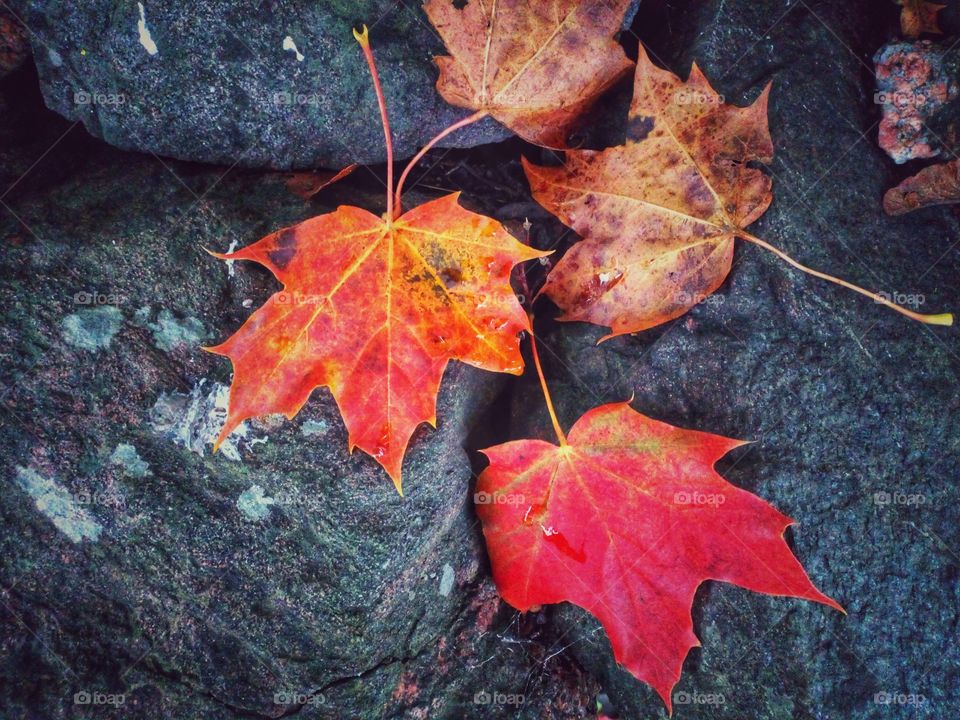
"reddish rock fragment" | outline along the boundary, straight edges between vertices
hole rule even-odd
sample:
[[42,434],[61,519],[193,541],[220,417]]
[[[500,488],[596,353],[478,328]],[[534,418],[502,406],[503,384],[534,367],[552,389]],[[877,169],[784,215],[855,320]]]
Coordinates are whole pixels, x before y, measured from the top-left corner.
[[912,159],[936,157],[952,144],[954,135],[951,122],[944,131],[943,113],[947,105],[956,99],[960,93],[957,81],[957,58],[945,48],[929,41],[890,43],[875,55],[877,88],[874,99],[882,108],[883,115],[879,132],[879,144],[899,165]]

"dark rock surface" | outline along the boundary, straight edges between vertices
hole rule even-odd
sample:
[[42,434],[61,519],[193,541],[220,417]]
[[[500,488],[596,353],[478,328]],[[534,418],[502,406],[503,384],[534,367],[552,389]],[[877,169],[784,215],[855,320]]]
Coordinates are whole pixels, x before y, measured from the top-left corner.
[[[312,205],[291,194],[280,175],[233,172],[125,153],[79,137],[51,114],[3,113],[5,190],[0,209],[0,344],[4,357],[0,379],[0,483],[0,718],[222,718],[295,716],[306,718],[449,718],[493,716],[580,718],[598,687],[564,657],[545,666],[528,644],[546,631],[503,608],[489,579],[470,497],[466,436],[501,389],[505,378],[453,363],[440,390],[438,430],[422,429],[407,456],[403,499],[371,457],[346,453],[346,434],[331,397],[319,391],[294,421],[253,423],[214,456],[209,445],[223,418],[230,364],[197,346],[226,336],[277,287],[271,277],[252,265],[230,267],[203,252],[253,241],[269,231],[351,201],[382,212],[381,186],[365,170]],[[524,694],[524,707],[496,705],[498,693]],[[8,174],[35,167],[15,183]]]
[[[246,4],[223,0],[188,3],[166,0],[138,3],[125,0],[56,1],[22,0],[13,4],[28,27],[47,105],[68,119],[81,121],[90,133],[116,146],[180,159],[278,169],[320,167],[338,168],[348,164],[380,162],[385,159],[383,136],[369,72],[350,28],[367,23],[384,87],[398,157],[406,157],[468,111],[447,105],[434,88],[437,74],[432,57],[444,53],[442,43],[421,9],[419,0],[380,0]],[[445,139],[444,146],[467,147],[508,137],[510,133],[488,118]]]
[[4,6],[0,6],[0,79],[19,67],[29,55],[30,47],[25,27],[18,21],[10,9]]
[[[197,3],[96,0],[92,2],[21,2],[15,4],[28,27],[47,105],[68,119],[82,121],[89,132],[116,146],[180,159],[278,169],[316,167],[338,168],[354,162],[381,162],[385,156],[383,136],[369,72],[350,28],[367,23],[384,86],[399,156],[409,155],[432,136],[468,111],[448,106],[434,90],[436,72],[431,59],[443,46],[416,3],[376,0],[359,2],[289,3],[248,6],[227,0],[207,0]],[[450,141],[465,147],[506,137],[507,133],[490,119],[458,133]]]
[[[960,553],[960,392],[960,343],[957,329],[923,327],[847,291],[797,273],[760,248],[741,245],[730,277],[717,294],[667,326],[594,346],[605,330],[581,324],[542,324],[544,359],[562,420],[568,426],[591,406],[636,396],[632,407],[661,421],[758,442],[732,453],[719,469],[731,482],[759,495],[800,522],[790,533],[794,550],[820,588],[843,603],[849,616],[801,601],[759,596],[732,586],[709,582],[698,595],[693,620],[704,647],[691,651],[675,694],[675,718],[775,720],[960,717],[960,651],[957,644]],[[896,182],[894,165],[878,147],[870,57],[886,38],[874,1],[757,3],[753,0],[721,0],[701,3],[652,3],[643,7],[637,22],[656,57],[684,77],[694,58],[726,100],[744,104],[773,80],[770,123],[775,146],[773,206],[751,230],[811,266],[917,304],[923,313],[960,309],[960,221],[954,209],[927,209],[899,219],[886,218],[880,206],[884,190]],[[563,606],[555,615],[560,640],[597,677],[623,718],[666,717],[654,693],[617,668],[599,624],[575,607]],[[516,397],[513,437],[553,438],[534,377]],[[563,230],[539,222],[534,235],[560,237]],[[669,25],[671,36],[655,31]]]
[[[469,496],[469,448],[517,437],[551,436],[532,372],[503,397],[504,379],[453,364],[441,390],[438,430],[418,433],[408,458],[402,502],[372,459],[345,455],[345,434],[328,395],[318,392],[295,421],[251,423],[245,436],[210,456],[230,365],[195,349],[232,331],[276,285],[261,269],[215,262],[201,250],[247,244],[268,231],[346,202],[381,208],[381,186],[364,168],[308,203],[289,193],[281,177],[170,161],[111,150],[47,111],[23,89],[37,84],[23,68],[0,85],[0,459],[0,718],[77,718],[482,718],[557,719],[590,717],[594,695],[605,690],[623,720],[666,716],[655,693],[617,668],[597,622],[574,607],[558,606],[520,618],[496,599]],[[960,717],[960,654],[958,650],[960,479],[960,344],[955,328],[924,328],[849,292],[798,274],[759,248],[743,246],[721,291],[665,327],[594,346],[603,329],[550,322],[548,308],[538,306],[546,370],[565,425],[596,404],[631,397],[636,410],[678,425],[759,441],[730,455],[720,472],[799,521],[789,538],[817,585],[845,605],[848,614],[709,582],[698,595],[693,620],[704,647],[691,652],[675,696],[675,717],[708,720],[861,720]],[[727,100],[745,104],[771,79],[775,202],[751,230],[812,266],[909,301],[925,312],[960,309],[960,217],[954,208],[930,208],[893,220],[882,215],[881,197],[904,173],[878,147],[871,57],[896,31],[897,5],[867,1],[648,0],[634,25],[657,59],[684,75],[694,56]],[[510,223],[533,221],[533,241],[544,248],[572,241],[526,194],[516,155],[537,153],[513,140],[504,147],[451,154],[424,184],[473,190],[464,199]],[[159,48],[162,41],[150,4],[145,17]],[[129,34],[130,5],[116,24]],[[124,704],[76,704],[77,692],[95,701]]]

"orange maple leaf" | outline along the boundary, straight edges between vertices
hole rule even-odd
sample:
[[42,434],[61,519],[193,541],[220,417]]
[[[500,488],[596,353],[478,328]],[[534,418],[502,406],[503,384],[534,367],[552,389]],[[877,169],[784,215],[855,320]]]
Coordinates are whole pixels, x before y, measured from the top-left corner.
[[234,370],[228,414],[218,444],[247,418],[274,413],[294,417],[316,387],[327,386],[337,402],[349,432],[350,449],[358,447],[378,460],[401,490],[401,464],[409,439],[420,422],[436,423],[436,396],[447,361],[457,359],[483,369],[518,374],[523,370],[518,333],[529,328],[527,318],[508,282],[513,265],[544,254],[519,243],[496,221],[461,208],[454,193],[422,205],[389,222],[361,208],[346,206],[275,233],[241,250],[217,257],[229,260],[253,260],[268,268],[283,286],[224,343],[208,350],[231,358]]
[[501,0],[487,3],[474,0],[460,4],[446,0],[428,0],[423,8],[443,40],[450,55],[435,58],[441,72],[436,89],[452,105],[485,112],[528,141],[552,147],[563,147],[572,124],[600,95],[627,73],[632,65],[615,39],[631,0],[558,0],[548,3],[531,0]]
[[214,255],[226,260],[252,260],[268,268],[283,285],[228,341],[207,350],[231,358],[234,371],[227,418],[216,446],[247,418],[280,412],[292,419],[317,387],[329,386],[349,431],[349,446],[369,453],[384,467],[401,493],[402,460],[410,438],[420,422],[436,423],[436,396],[447,361],[457,359],[483,369],[518,374],[523,370],[518,334],[530,325],[509,283],[513,266],[545,254],[517,242],[499,222],[460,207],[456,192],[394,217],[390,131],[379,81],[365,31],[355,34],[366,55],[373,77],[388,147],[387,214],[382,218],[360,208],[347,206],[273,233],[238,252]]
[[505,601],[520,611],[565,600],[582,607],[599,619],[611,641],[616,660],[635,676],[653,687],[670,710],[672,692],[689,649],[700,644],[693,630],[691,606],[698,587],[706,580],[719,580],[771,595],[799,597],[843,609],[814,586],[783,538],[785,530],[793,521],[754,495],[729,484],[713,468],[717,459],[744,443],[711,434],[681,429],[643,416],[624,402],[593,408],[578,420],[566,438],[558,431],[560,446],[539,440],[518,440],[484,450],[491,463],[480,475],[475,496],[497,587]]
[[741,108],[724,103],[695,63],[686,82],[653,64],[641,46],[625,144],[601,151],[567,151],[563,167],[544,167],[522,162],[535,199],[583,237],[553,268],[542,291],[564,311],[559,320],[589,322],[612,329],[605,338],[640,331],[679,317],[716,290],[729,274],[736,237],[768,249],[801,271],[849,288],[920,322],[951,325],[952,315],[924,315],[907,310],[870,291],[803,265],[745,230],[765,212],[772,200],[772,178],[751,163],[772,161],[773,149],[767,118],[770,84],[751,106]]

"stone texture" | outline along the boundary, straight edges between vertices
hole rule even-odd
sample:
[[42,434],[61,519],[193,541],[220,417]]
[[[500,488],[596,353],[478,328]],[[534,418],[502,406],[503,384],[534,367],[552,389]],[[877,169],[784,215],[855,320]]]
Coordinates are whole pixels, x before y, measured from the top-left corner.
[[[140,3],[116,0],[37,2],[22,0],[17,5],[28,27],[47,105],[70,120],[80,120],[90,133],[116,146],[181,159],[275,169],[321,167],[338,168],[354,162],[371,163],[385,159],[383,136],[368,68],[350,30],[354,25],[368,24],[383,83],[399,156],[408,156],[425,141],[467,112],[447,105],[432,87],[437,75],[431,58],[443,48],[417,4],[383,0],[318,3],[301,2],[248,6],[227,0],[185,4],[171,1]],[[507,133],[490,120],[460,132],[451,141],[464,147],[503,138]]]
[[[484,566],[482,541],[470,501],[467,436],[507,380],[452,362],[440,391],[438,429],[418,432],[407,457],[403,499],[371,457],[348,454],[345,430],[330,396],[319,390],[296,419],[255,422],[213,456],[210,443],[223,418],[230,363],[199,350],[200,343],[228,336],[277,286],[269,274],[250,264],[229,266],[203,252],[253,241],[270,231],[350,201],[383,211],[379,182],[335,188],[312,204],[293,195],[279,174],[239,173],[125,153],[71,134],[63,121],[23,109],[31,77],[10,89],[22,102],[0,104],[4,138],[33,140],[3,146],[5,191],[0,208],[0,344],[4,349],[0,381],[0,714],[5,718],[266,718],[292,714],[305,718],[484,718],[501,711],[522,719],[583,717],[598,687],[564,657],[543,667],[535,651],[522,651],[539,626],[521,626],[497,597]],[[47,152],[46,158],[20,179],[8,177]],[[525,695],[523,705],[499,705],[507,693]]]
[[[81,121],[90,133],[118,147],[188,160],[278,169],[318,167],[339,168],[351,163],[373,163],[385,160],[383,136],[369,72],[350,28],[367,23],[384,88],[398,157],[409,156],[444,127],[469,113],[446,104],[434,88],[437,74],[432,57],[444,53],[442,43],[415,0],[379,0],[275,3],[249,5],[229,0],[209,0],[186,4],[172,0],[138,3],[127,0],[54,1],[18,0],[14,3],[27,24],[46,104],[68,119]],[[510,133],[489,118],[447,137],[443,145],[465,147],[506,138]]]

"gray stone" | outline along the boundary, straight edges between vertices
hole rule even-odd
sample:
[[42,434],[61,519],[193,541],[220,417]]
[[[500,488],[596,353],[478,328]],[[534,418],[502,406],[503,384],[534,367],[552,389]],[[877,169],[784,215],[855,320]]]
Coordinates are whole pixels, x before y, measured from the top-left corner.
[[[383,135],[369,72],[351,27],[367,23],[383,82],[398,156],[410,156],[421,144],[468,111],[448,106],[433,88],[437,76],[431,57],[442,52],[442,45],[417,4],[383,0],[248,6],[229,0],[209,0],[187,4],[165,0],[142,3],[116,0],[97,0],[83,3],[22,0],[15,4],[28,27],[46,104],[68,119],[81,121],[90,133],[118,147],[182,159],[276,169],[344,166],[352,162],[375,163],[385,159]],[[491,119],[455,134],[449,141],[463,147],[502,139],[509,135]]]
[[[435,134],[469,112],[448,105],[434,89],[437,74],[432,58],[445,52],[441,42],[416,1],[376,0],[247,5],[230,0],[208,0],[186,4],[169,0],[136,3],[125,0],[92,0],[88,2],[21,0],[17,4],[29,28],[46,104],[68,119],[81,121],[90,133],[118,147],[182,159],[276,169],[344,166],[350,163],[375,163],[385,159],[383,135],[369,72],[350,28],[366,22],[382,79],[398,158],[409,156]],[[443,145],[465,147],[508,138],[510,133],[488,118],[447,138]]]
[[[249,263],[237,263],[233,273],[203,250],[246,245],[270,231],[350,201],[382,212],[383,198],[357,186],[332,189],[328,204],[309,203],[291,194],[278,174],[231,173],[122,152],[98,143],[80,150],[60,145],[4,198],[0,214],[0,347],[5,348],[0,377],[0,705],[3,718],[266,718],[295,713],[302,718],[479,718],[493,715],[481,701],[525,679],[525,704],[508,712],[521,719],[584,717],[597,686],[565,658],[543,667],[518,628],[517,614],[501,605],[484,566],[482,539],[471,503],[467,436],[507,379],[452,362],[438,400],[439,427],[417,432],[406,460],[403,499],[376,462],[362,453],[348,454],[344,426],[329,393],[317,391],[296,419],[255,422],[214,456],[210,445],[221,421],[230,363],[199,348],[196,334],[176,343],[158,342],[155,318],[193,318],[216,339],[225,338],[262,302],[278,287],[270,274]],[[62,318],[75,316],[86,335],[110,339],[86,344],[63,332]],[[21,168],[37,157],[32,143],[20,155],[8,145],[3,150]],[[109,333],[95,332],[90,317],[107,317]],[[42,144],[49,148],[63,131],[54,124]]]
[[[675,718],[775,720],[960,717],[960,650],[955,642],[960,558],[960,434],[960,342],[955,328],[924,327],[840,288],[800,274],[757,246],[740,245],[730,277],[714,297],[668,325],[594,346],[606,330],[577,323],[550,324],[546,306],[540,309],[542,353],[562,422],[568,427],[591,406],[631,398],[636,410],[672,424],[758,442],[733,452],[718,468],[729,481],[764,498],[800,523],[788,533],[792,547],[818,586],[844,604],[849,616],[803,601],[762,596],[727,585],[708,582],[699,592],[692,617],[703,647],[692,649],[676,692],[725,702],[674,704]],[[745,104],[772,79],[770,126],[775,146],[773,206],[750,230],[811,266],[890,294],[913,297],[923,312],[960,310],[959,221],[951,209],[923,209],[904,219],[887,218],[880,207],[884,190],[895,183],[895,166],[876,145],[877,113],[868,60],[886,38],[873,1],[759,3],[749,0],[656,5],[637,20],[655,55],[683,77],[694,58],[726,100]],[[655,693],[617,666],[599,623],[577,608],[547,610],[569,650],[601,683],[624,718],[667,716]],[[536,381],[532,374],[515,397],[512,437],[553,437]],[[533,233],[548,243],[562,236],[563,228],[537,223]]]

